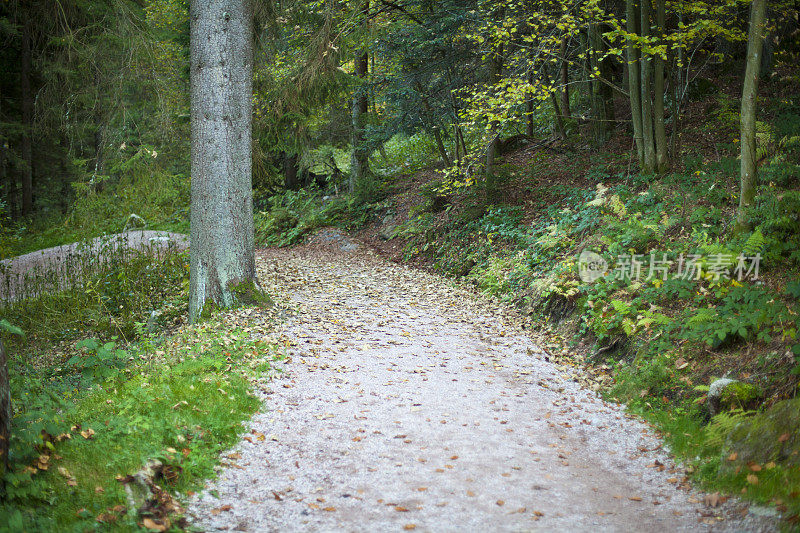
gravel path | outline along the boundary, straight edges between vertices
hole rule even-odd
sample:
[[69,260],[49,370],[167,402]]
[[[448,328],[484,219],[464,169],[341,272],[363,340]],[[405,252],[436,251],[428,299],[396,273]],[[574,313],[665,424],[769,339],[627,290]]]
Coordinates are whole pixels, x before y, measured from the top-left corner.
[[766,529],[762,524],[736,521],[733,502],[712,509],[703,504],[703,496],[691,490],[647,427],[575,383],[565,371],[547,361],[545,353],[497,307],[440,278],[386,262],[331,230],[317,237],[317,246],[258,252],[261,283],[293,302],[283,333],[292,344],[284,372],[264,386],[265,409],[251,420],[251,434],[225,456],[226,468],[188,506],[196,525],[206,530],[269,531],[642,531]]

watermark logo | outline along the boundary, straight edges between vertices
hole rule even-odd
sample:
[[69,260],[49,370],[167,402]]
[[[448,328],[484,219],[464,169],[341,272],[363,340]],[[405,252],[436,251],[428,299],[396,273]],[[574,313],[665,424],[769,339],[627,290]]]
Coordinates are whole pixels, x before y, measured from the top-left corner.
[[608,271],[608,263],[603,257],[596,253],[588,250],[583,250],[579,256],[578,265],[580,279],[585,283],[591,283],[605,276]]
[[691,280],[699,281],[703,279],[715,282],[735,279],[740,282],[744,280],[755,281],[759,279],[759,269],[762,258],[760,254],[750,257],[741,254],[737,256],[732,254],[713,254],[706,256],[695,254],[678,254],[675,259],[669,259],[667,253],[633,254],[617,256],[613,269],[609,268],[608,262],[600,255],[592,251],[584,250],[580,255],[578,260],[579,278],[586,283],[591,283],[608,275],[611,279],[631,282],[674,279]]

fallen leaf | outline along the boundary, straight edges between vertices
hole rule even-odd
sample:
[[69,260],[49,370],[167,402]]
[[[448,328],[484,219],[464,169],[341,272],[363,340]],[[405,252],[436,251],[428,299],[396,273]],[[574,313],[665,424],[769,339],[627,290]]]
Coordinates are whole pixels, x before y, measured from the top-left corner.
[[754,484],[752,485],[758,484],[759,481],[757,476],[754,474],[748,474],[747,476],[747,480],[749,484]]
[[407,512],[410,510],[405,507],[401,506],[395,506],[394,509],[395,511],[402,512]]
[[633,496],[635,497],[629,497],[629,500],[634,501],[642,501],[642,498],[637,496]]
[[95,435],[95,431],[90,428],[88,429],[80,432],[81,436],[83,436],[86,440],[90,439]]
[[404,530],[415,530],[417,526],[415,524],[411,523],[407,524],[406,523],[403,527]]
[[505,504],[504,500],[501,499],[496,501],[496,505],[501,506],[503,506]]
[[748,467],[751,471],[755,472],[759,472],[763,469],[762,468],[759,464],[750,462],[752,463],[748,463]]
[[218,515],[222,512],[225,511],[229,511],[233,508],[232,507],[231,505],[223,505],[223,506],[211,510],[211,514],[214,515]]
[[781,435],[780,435],[778,439],[778,441],[782,443],[787,441],[789,439],[790,435],[789,433],[785,433]]
[[735,461],[738,457],[738,455],[735,451],[728,456],[728,461]]
[[161,524],[157,522],[150,518],[143,518],[142,526],[146,528],[151,530],[155,530],[161,532],[166,531],[167,525],[165,524]]

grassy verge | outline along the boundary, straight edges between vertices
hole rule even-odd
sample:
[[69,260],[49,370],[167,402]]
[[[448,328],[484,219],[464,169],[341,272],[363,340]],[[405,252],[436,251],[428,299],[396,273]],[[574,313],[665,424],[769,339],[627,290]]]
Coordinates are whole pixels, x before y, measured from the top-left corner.
[[165,466],[157,483],[170,494],[185,494],[198,488],[202,480],[211,476],[220,452],[235,443],[244,429],[242,423],[254,413],[260,404],[251,392],[252,378],[265,375],[274,359],[281,357],[275,345],[252,339],[252,330],[245,331],[233,320],[218,319],[186,329],[168,340],[159,342],[148,338],[123,350],[111,343],[101,344],[93,340],[80,343],[81,349],[60,367],[35,369],[15,359],[11,368],[12,391],[15,407],[11,451],[12,471],[4,477],[6,494],[0,509],[0,522],[10,531],[38,531],[135,530],[148,519],[158,526],[179,523],[179,516],[167,513],[169,505],[156,506],[140,517],[128,510],[124,486],[118,479],[136,472],[150,459],[159,459]]

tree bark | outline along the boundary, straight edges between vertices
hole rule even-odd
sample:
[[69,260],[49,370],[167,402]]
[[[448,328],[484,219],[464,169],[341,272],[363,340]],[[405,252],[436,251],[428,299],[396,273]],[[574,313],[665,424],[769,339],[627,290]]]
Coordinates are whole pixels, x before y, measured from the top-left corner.
[[[364,142],[364,123],[368,110],[368,96],[363,87],[359,86],[354,91],[351,114],[352,126],[352,144],[353,150],[351,158],[351,170],[349,184],[349,190],[351,194],[355,192],[357,186],[369,172],[368,159],[369,154]],[[366,81],[368,70],[368,52],[365,47],[355,59],[355,74],[362,82]],[[368,22],[369,0],[364,0],[362,9],[363,25],[366,26]]]
[[[629,39],[627,43],[627,60],[629,85],[628,89],[630,101],[632,126],[639,164],[643,167],[644,159],[644,154],[641,105],[641,81],[639,65],[639,51],[634,41]],[[638,34],[638,20],[639,10],[635,0],[626,0],[626,29],[628,33],[634,34]]]
[[[653,113],[656,156],[656,169],[659,174],[665,173],[669,168],[670,164],[669,159],[669,153],[664,121],[664,102],[665,80],[664,72],[665,66],[665,61],[661,55],[655,56],[654,73],[654,100]],[[665,30],[665,0],[656,0],[656,23],[659,39],[663,44],[663,37]]]
[[31,41],[31,29],[29,20],[26,16],[22,30],[22,43],[20,61],[20,82],[22,123],[23,129],[21,143],[21,148],[23,164],[21,181],[22,197],[22,216],[27,216],[31,214],[33,207],[33,182],[32,171],[33,167],[32,146],[33,114],[33,96],[31,86],[31,64],[32,60]]
[[255,271],[252,184],[252,125],[253,7],[250,0],[192,0],[190,4],[191,158],[190,320],[194,320],[203,315],[209,303],[220,307],[230,307],[248,299],[257,287]]
[[[485,175],[487,195],[490,197],[494,195],[494,190],[496,185],[494,181],[494,162],[498,152],[499,142],[499,123],[493,121],[490,127],[490,133],[491,137],[489,146],[487,148],[485,162]],[[501,79],[502,75],[503,60],[504,48],[503,43],[499,43],[489,58],[489,84],[494,85]],[[501,10],[500,17],[503,16],[504,10]]]
[[7,358],[2,340],[0,340],[0,480],[2,480],[9,467],[8,459],[10,435],[11,423],[11,402]]
[[437,147],[443,162],[446,167],[450,167],[451,165],[450,159],[447,152],[442,139],[441,134],[438,128],[434,128],[433,133],[434,137]]
[[737,217],[737,226],[743,230],[749,229],[750,223],[746,215],[746,209],[755,199],[757,173],[756,148],[756,108],[761,60],[766,23],[766,0],[753,0],[751,7],[746,69],[744,78],[740,117],[741,151],[741,162],[740,177],[741,183],[740,200]]
[[[652,60],[647,54],[642,53],[640,61],[642,121],[642,127],[644,154],[644,163],[642,170],[646,173],[653,173],[656,169],[656,162],[655,141],[653,123],[652,80],[652,73],[653,69]],[[641,37],[649,37],[651,21],[650,14],[651,10],[650,5],[651,0],[641,0],[640,13],[641,17],[640,32]]]
[[[532,138],[534,133],[534,119],[535,103],[533,97],[533,90],[528,95],[526,102],[526,135],[530,138]],[[528,81],[529,85],[533,86],[534,80],[534,72],[533,68],[530,68],[528,74]]]
[[299,188],[299,183],[298,176],[299,172],[298,157],[297,153],[292,155],[286,154],[284,160],[284,187],[288,190],[295,190]]

